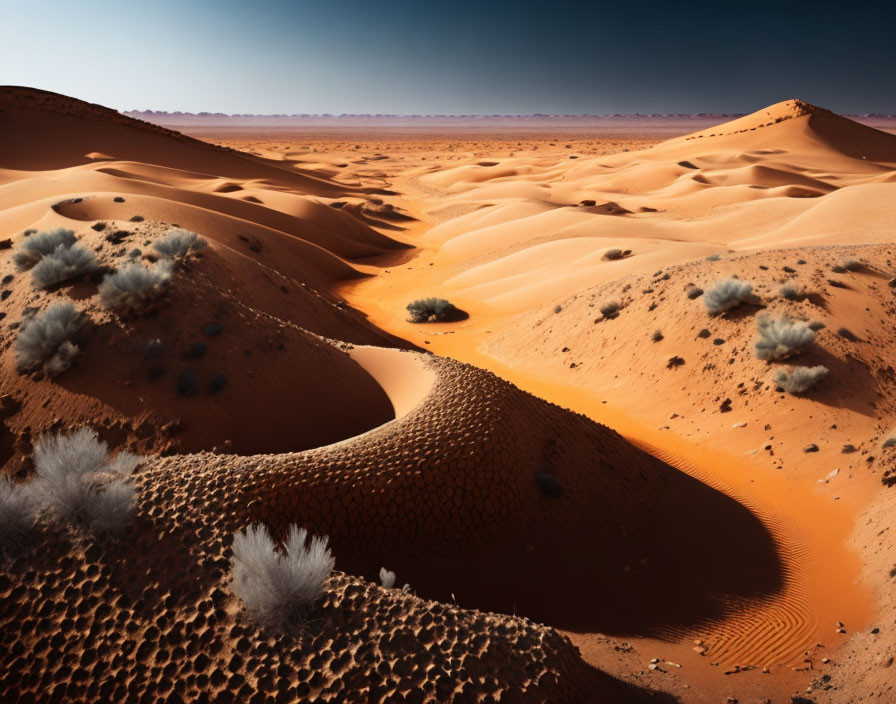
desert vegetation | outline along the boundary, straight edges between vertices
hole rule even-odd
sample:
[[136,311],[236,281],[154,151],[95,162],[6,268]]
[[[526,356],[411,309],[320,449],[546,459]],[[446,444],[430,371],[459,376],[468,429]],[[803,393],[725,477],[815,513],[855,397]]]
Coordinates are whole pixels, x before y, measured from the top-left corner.
[[752,285],[748,282],[733,278],[729,278],[717,282],[706,291],[703,297],[704,306],[711,315],[717,315],[731,310],[748,300],[752,292]]
[[621,308],[620,302],[613,300],[604,303],[599,306],[599,309],[604,318],[611,318],[616,316]]
[[278,551],[265,525],[252,525],[236,533],[233,540],[232,575],[234,593],[239,597],[252,620],[265,627],[286,629],[300,625],[308,608],[321,594],[334,565],[334,559],[328,548],[328,537],[312,537],[307,545],[308,531],[293,524],[288,530],[283,553]]
[[96,260],[94,254],[86,248],[77,244],[68,247],[60,246],[51,253],[43,257],[32,269],[32,281],[36,288],[45,288],[74,279],[94,271],[96,267]]
[[830,372],[826,367],[819,365],[812,367],[800,366],[780,371],[776,374],[774,380],[777,388],[791,394],[796,395],[803,394],[812,388],[823,378]]
[[96,268],[96,261],[92,252],[77,243],[73,231],[65,228],[57,228],[35,234],[24,240],[19,246],[13,256],[13,262],[19,271],[31,270],[33,285],[38,288],[46,288],[78,277],[91,272]]
[[416,323],[435,322],[443,322],[452,320],[456,318],[460,312],[452,303],[445,299],[432,298],[419,299],[414,301],[407,305],[407,309],[409,313],[409,320]]
[[762,316],[757,322],[757,326],[760,338],[755,342],[755,351],[757,358],[767,361],[783,360],[801,351],[815,340],[815,333],[806,322],[795,322],[786,317],[773,319]]
[[394,588],[396,580],[396,575],[394,571],[389,570],[385,567],[381,567],[379,573],[380,582],[383,588],[390,589]]
[[68,369],[80,349],[75,342],[84,324],[85,318],[70,302],[57,302],[24,324],[14,341],[14,354],[17,368],[20,373],[25,373],[40,370],[47,376],[55,376]]
[[141,460],[138,456],[125,452],[111,456],[106,443],[99,440],[95,431],[89,428],[83,428],[67,435],[43,434],[34,445],[33,457],[36,477],[29,486],[37,511],[48,513],[55,522],[86,528],[98,532],[110,532],[119,530],[134,516],[134,489],[127,479]]
[[174,229],[152,242],[152,248],[162,256],[170,259],[181,260],[192,252],[205,248],[208,243],[194,232],[182,229]]
[[13,262],[18,271],[26,271],[35,266],[42,258],[55,252],[59,247],[66,248],[75,245],[76,239],[72,230],[63,228],[56,228],[37,233],[26,231],[26,238],[18,247],[13,255]]
[[132,262],[105,277],[99,287],[100,298],[103,305],[110,310],[126,314],[139,314],[149,311],[154,303],[164,294],[172,277],[173,267],[170,261],[164,259],[148,268],[137,262]]
[[802,301],[806,296],[803,290],[795,286],[787,284],[781,287],[779,291],[779,295],[786,300],[793,301]]
[[5,476],[0,476],[0,560],[11,556],[23,548],[35,523],[33,513],[31,498],[25,486],[15,483]]

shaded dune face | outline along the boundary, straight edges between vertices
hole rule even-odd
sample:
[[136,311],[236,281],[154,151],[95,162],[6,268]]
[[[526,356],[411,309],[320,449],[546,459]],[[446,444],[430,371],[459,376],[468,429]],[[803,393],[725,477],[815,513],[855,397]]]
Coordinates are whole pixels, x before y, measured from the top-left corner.
[[[165,460],[140,478],[148,506],[158,506],[160,495],[170,496],[176,483],[186,483],[191,509],[183,510],[169,500],[167,511],[189,516],[198,511],[262,522],[281,533],[294,521],[331,537],[340,568],[369,575],[386,563],[422,595],[473,607],[524,615],[566,628],[673,638],[694,624],[720,618],[732,605],[773,596],[782,584],[782,565],[766,528],[741,504],[632,447],[612,430],[521,392],[488,372],[437,357],[424,361],[437,371],[431,392],[410,413],[357,439],[296,455],[245,458],[198,456],[189,459],[190,473],[183,472],[183,459]],[[537,484],[539,472],[555,476],[564,489],[560,498],[548,496]]]

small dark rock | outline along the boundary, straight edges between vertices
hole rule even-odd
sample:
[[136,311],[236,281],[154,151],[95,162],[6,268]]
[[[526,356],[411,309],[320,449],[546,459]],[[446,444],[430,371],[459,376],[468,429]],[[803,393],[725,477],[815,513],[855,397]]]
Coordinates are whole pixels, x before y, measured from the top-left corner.
[[106,228],[106,224],[102,222],[96,222],[90,227],[95,231],[100,232],[104,230]]
[[554,498],[558,498],[562,496],[564,492],[563,487],[559,479],[555,476],[546,472],[538,472],[536,475],[536,482],[541,490],[550,497]]
[[198,359],[203,357],[206,353],[208,349],[208,345],[200,340],[191,344],[186,353],[186,357],[189,359]]
[[819,448],[816,444],[812,443],[803,448],[803,452],[806,453],[818,452]]
[[177,383],[177,391],[179,395],[187,397],[192,397],[197,395],[199,391],[199,382],[197,374],[193,371],[188,369],[183,371],[180,376]]
[[130,218],[130,222],[134,222],[136,223],[145,221],[143,217],[139,215],[136,215]]
[[0,250],[4,250],[9,249],[12,247],[12,240],[9,238],[1,240],[0,241]]
[[850,444],[844,444],[841,449],[841,453],[845,454],[849,454],[853,453],[857,451],[857,449],[854,445]]
[[216,322],[211,322],[203,326],[203,331],[206,335],[210,337],[214,337],[220,334],[222,330],[221,325]]
[[226,376],[222,374],[220,374],[213,377],[210,382],[209,387],[209,393],[214,395],[220,392],[226,387],[228,382]]
[[159,359],[164,353],[164,345],[161,339],[153,339],[144,344],[141,349],[141,353],[145,359]]
[[710,337],[711,335],[710,331],[709,330],[704,328],[705,329],[703,329],[699,331],[697,336],[702,339],[706,339]]
[[715,346],[719,346],[723,344],[724,344],[725,340],[721,338],[716,338],[712,341]]
[[115,203],[121,203],[125,202],[125,199],[122,197],[118,196],[113,199]]

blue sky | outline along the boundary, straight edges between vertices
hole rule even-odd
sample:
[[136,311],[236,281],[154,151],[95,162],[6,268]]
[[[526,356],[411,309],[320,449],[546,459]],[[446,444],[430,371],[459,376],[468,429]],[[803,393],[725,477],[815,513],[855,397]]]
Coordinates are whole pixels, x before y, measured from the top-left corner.
[[753,4],[642,2],[637,3],[433,1],[362,2],[357,0],[215,0],[73,1],[0,0],[0,83],[40,87],[116,108],[265,113],[486,113],[743,112],[796,96],[841,112],[896,112],[896,43],[891,35],[896,19],[896,3],[826,5],[782,2]]

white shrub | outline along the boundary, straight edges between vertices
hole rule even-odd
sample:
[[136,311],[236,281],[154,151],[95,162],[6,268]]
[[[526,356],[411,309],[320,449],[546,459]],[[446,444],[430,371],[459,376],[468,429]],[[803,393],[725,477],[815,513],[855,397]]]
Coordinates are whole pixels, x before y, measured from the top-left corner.
[[32,235],[21,242],[13,256],[13,263],[19,271],[24,271],[33,267],[45,256],[55,252],[59,247],[68,248],[75,244],[74,231],[63,228],[57,228],[52,230],[43,231]]
[[830,371],[825,367],[820,365],[811,368],[803,366],[793,368],[788,371],[781,370],[775,377],[775,382],[778,388],[783,390],[791,394],[801,394],[812,388],[816,383],[827,375]]
[[67,247],[61,244],[53,252],[42,257],[32,270],[32,282],[38,288],[45,288],[89,273],[96,268],[96,262],[94,254],[86,248],[78,244]]
[[177,259],[183,258],[192,250],[198,250],[207,246],[206,241],[198,236],[197,233],[181,229],[174,229],[152,243],[153,248],[163,256],[168,258]]
[[396,580],[396,575],[394,571],[387,570],[385,567],[381,567],[379,573],[381,584],[384,588],[389,589],[394,587]]
[[6,476],[0,476],[0,558],[10,555],[21,548],[27,539],[28,534],[34,525],[34,519],[31,499],[28,491],[28,487],[11,482]]
[[42,509],[47,510],[56,519],[62,522],[88,526],[99,531],[111,531],[120,528],[132,518],[134,511],[134,490],[128,482],[120,478],[104,485],[101,474],[118,474],[123,468],[129,475],[140,459],[126,452],[124,458],[108,458],[108,445],[98,439],[96,432],[89,428],[82,428],[69,435],[43,434],[35,444],[33,456],[36,475],[32,487]]
[[732,278],[718,281],[704,293],[703,301],[709,313],[714,315],[728,311],[743,303],[752,293],[752,285],[748,282]]
[[310,544],[306,546],[307,531],[293,524],[289,527],[284,554],[278,553],[265,525],[252,525],[234,535],[232,566],[233,590],[242,601],[251,617],[263,626],[288,628],[300,622],[304,609],[318,598],[334,565],[334,559],[327,546],[327,536],[311,538]]
[[17,367],[21,373],[33,371],[40,368],[49,376],[54,376],[68,368],[79,349],[71,340],[75,338],[83,326],[84,316],[70,303],[60,302],[52,305],[29,321],[22,327],[14,342],[14,355]]
[[760,337],[754,344],[757,358],[768,361],[785,359],[797,353],[815,340],[815,333],[806,322],[794,322],[785,316],[777,319],[762,317],[757,321],[757,326]]
[[150,267],[145,267],[136,262],[130,263],[113,273],[106,276],[98,288],[102,304],[110,310],[128,313],[138,313],[149,309],[154,301],[164,294],[172,276],[173,266],[170,261],[163,260]]

